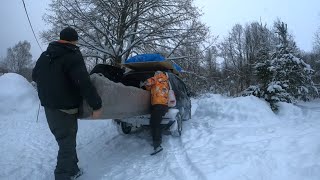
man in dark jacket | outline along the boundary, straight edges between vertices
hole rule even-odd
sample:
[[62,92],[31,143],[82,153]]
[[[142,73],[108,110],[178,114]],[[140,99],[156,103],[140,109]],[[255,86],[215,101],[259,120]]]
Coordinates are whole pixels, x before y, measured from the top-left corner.
[[78,128],[77,120],[79,108],[84,98],[93,109],[92,118],[99,118],[101,114],[101,110],[102,104],[101,99],[91,82],[82,56],[80,51],[76,44],[78,40],[78,34],[73,28],[67,27],[60,32],[60,40],[50,43],[46,51],[42,53],[33,70],[32,76],[33,80],[37,83],[38,93],[41,103],[44,107],[49,127],[55,137],[59,147],[59,149],[56,168],[54,173],[56,180],[67,180],[80,176],[82,172],[77,165],[78,161],[76,150],[76,136]]

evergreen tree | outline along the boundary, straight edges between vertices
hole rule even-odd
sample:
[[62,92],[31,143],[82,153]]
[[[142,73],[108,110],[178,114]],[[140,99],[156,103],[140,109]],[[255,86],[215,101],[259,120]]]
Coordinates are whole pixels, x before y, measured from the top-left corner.
[[286,99],[286,102],[290,102],[300,99],[305,101],[310,99],[310,96],[316,89],[312,80],[311,77],[313,71],[309,64],[305,63],[302,59],[297,57],[298,49],[295,44],[294,41],[290,40],[290,36],[288,35],[287,26],[285,23],[279,21],[275,23],[276,32],[278,35],[279,40],[279,44],[275,52],[272,56],[271,67],[273,67],[269,70],[273,71],[273,81],[277,81],[281,82],[282,86],[287,92],[291,96]]
[[277,111],[277,102],[286,102],[291,103],[297,100],[309,100],[313,94],[318,94],[317,90],[311,78],[313,70],[311,69],[310,65],[304,62],[297,54],[299,51],[287,30],[287,26],[284,22],[277,21],[275,24],[275,33],[277,34],[278,44],[275,50],[269,58],[269,51],[266,46],[260,49],[258,57],[262,59],[255,67],[257,76],[259,81],[258,85],[249,87],[245,92],[245,95],[254,95],[263,98],[270,103],[272,110]]

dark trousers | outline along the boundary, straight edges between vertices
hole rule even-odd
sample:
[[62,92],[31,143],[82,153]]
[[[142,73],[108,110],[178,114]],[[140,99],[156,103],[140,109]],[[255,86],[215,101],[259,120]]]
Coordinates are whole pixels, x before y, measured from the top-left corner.
[[57,159],[57,163],[56,168],[54,172],[55,176],[55,180],[70,180],[70,177],[76,174],[79,170],[78,165],[77,166],[78,160],[76,150],[76,136],[78,128],[77,114],[68,114],[56,109],[45,108],[45,112],[48,124],[50,129],[56,140],[58,144],[59,148]]
[[162,141],[161,123],[163,117],[168,110],[168,107],[164,105],[153,105],[151,111],[150,125],[151,127],[151,133],[153,140],[153,144],[154,148],[155,148],[161,145]]

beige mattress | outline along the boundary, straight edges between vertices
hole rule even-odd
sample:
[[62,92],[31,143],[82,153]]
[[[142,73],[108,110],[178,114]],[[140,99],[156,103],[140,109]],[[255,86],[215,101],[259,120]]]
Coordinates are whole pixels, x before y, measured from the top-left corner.
[[[93,83],[102,99],[102,103],[103,113],[101,119],[118,119],[131,117],[136,116],[149,114],[151,105],[150,102],[150,92],[145,90],[134,87],[129,86],[125,86],[121,83],[115,83],[101,75],[95,74],[90,75],[92,83]],[[92,114],[92,110],[84,100],[83,107],[83,113],[80,119],[89,119],[90,115]]]

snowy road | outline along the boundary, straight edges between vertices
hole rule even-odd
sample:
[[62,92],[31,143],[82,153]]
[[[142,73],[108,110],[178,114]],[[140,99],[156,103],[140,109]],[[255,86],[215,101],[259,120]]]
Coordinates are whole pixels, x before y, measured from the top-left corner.
[[[196,179],[223,180],[319,180],[320,174],[320,110],[320,101],[315,101],[308,103],[301,103],[297,106],[283,103],[280,107],[280,112],[276,115],[272,112],[266,103],[254,97],[226,98],[219,95],[209,95],[193,100],[192,120],[184,122],[182,138],[178,138],[164,135],[163,140],[164,151],[155,156],[148,155],[152,150],[151,139],[147,130],[140,129],[129,135],[120,135],[114,123],[110,120],[100,121],[79,121],[78,144],[77,148],[81,166],[86,172],[79,180],[95,179],[130,180],[148,180],[152,179],[175,180],[192,180]],[[6,99],[0,102],[0,155],[0,179],[37,179],[42,180],[53,179],[53,172],[56,161],[57,145],[48,128],[43,111],[40,111],[39,122],[35,122],[38,103],[36,93],[28,83],[20,77],[11,75],[6,77],[0,76],[0,84],[6,84],[5,89],[0,87],[0,99]]]

